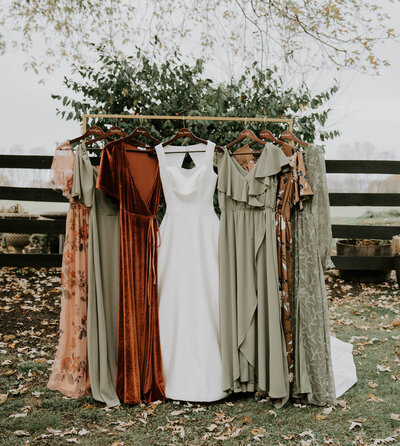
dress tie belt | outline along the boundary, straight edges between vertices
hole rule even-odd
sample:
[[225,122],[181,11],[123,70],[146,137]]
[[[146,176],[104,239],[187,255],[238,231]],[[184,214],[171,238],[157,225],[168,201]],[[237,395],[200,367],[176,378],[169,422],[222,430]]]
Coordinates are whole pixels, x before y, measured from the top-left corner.
[[[148,257],[147,280],[147,302],[149,306],[151,302],[150,300],[151,288],[151,284],[156,285],[156,264],[155,266],[156,251],[159,246],[160,237],[160,233],[158,224],[156,216],[151,216],[149,220],[148,231],[147,237],[149,246]],[[153,281],[151,281],[151,276],[153,277]]]

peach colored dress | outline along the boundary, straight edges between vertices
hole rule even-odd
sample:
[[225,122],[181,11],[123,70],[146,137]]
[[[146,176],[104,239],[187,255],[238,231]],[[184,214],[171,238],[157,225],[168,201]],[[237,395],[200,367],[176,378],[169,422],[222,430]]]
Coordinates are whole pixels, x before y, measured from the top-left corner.
[[62,293],[61,299],[60,330],[59,341],[51,375],[47,387],[52,390],[57,390],[67,396],[75,398],[88,394],[90,389],[88,370],[87,351],[87,333],[86,329],[88,286],[88,243],[89,221],[89,208],[80,202],[73,199],[71,195],[73,182],[73,174],[75,155],[68,141],[57,147],[53,160],[52,169],[54,174],[53,181],[54,187],[61,188],[64,196],[70,201],[70,207],[67,214],[65,241],[63,255],[61,283]]

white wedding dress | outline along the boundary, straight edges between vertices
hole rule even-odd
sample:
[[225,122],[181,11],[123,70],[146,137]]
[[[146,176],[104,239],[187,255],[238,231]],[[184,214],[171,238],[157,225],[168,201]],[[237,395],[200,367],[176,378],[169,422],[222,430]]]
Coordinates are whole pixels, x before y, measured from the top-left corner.
[[[160,244],[158,256],[159,306],[159,321],[162,357],[166,397],[171,399],[189,401],[216,401],[226,396],[222,389],[222,366],[219,342],[219,313],[218,290],[219,283],[218,264],[218,243],[219,221],[214,211],[213,200],[217,177],[213,170],[214,143],[208,142],[208,145],[198,144],[187,147],[157,145],[156,150],[159,162],[162,185],[167,207],[166,213],[160,227]],[[196,167],[189,169],[181,167],[187,149],[204,151],[189,153]],[[168,154],[169,151],[182,152]]]

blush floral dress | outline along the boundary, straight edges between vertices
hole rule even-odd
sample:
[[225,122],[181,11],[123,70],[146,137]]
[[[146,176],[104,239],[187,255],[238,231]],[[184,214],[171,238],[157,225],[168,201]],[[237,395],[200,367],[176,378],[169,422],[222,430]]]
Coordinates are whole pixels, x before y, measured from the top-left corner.
[[75,155],[69,142],[66,142],[57,147],[52,163],[53,177],[53,187],[62,189],[63,195],[70,201],[70,207],[67,214],[65,241],[63,255],[61,283],[62,292],[61,301],[60,326],[59,341],[51,375],[47,387],[52,390],[57,390],[69,397],[76,398],[89,393],[90,388],[88,371],[87,350],[87,333],[86,328],[88,288],[88,243],[89,221],[89,208],[72,198],[73,173],[75,160]]

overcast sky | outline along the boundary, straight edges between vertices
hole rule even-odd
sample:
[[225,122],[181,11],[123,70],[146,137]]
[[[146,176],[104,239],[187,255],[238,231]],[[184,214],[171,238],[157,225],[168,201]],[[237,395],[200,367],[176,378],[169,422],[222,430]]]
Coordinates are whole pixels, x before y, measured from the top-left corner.
[[[61,120],[56,114],[56,101],[51,99],[51,93],[62,94],[66,92],[62,84],[63,74],[62,68],[48,79],[45,85],[38,85],[38,77],[31,72],[25,72],[23,67],[26,57],[21,52],[12,50],[0,58],[0,124],[2,139],[0,143],[0,151],[9,152],[14,145],[22,145],[24,153],[35,153],[39,147],[41,153],[52,154],[57,143],[78,136],[81,132],[78,124]],[[340,95],[333,104],[334,108],[327,127],[340,129],[342,137],[328,143],[328,155],[337,151],[341,145],[341,153],[345,146],[357,143],[372,143],[376,148],[378,158],[381,151],[391,151],[394,158],[399,158],[400,150],[400,143],[395,136],[400,126],[400,47],[398,43],[391,43],[379,48],[379,54],[389,59],[393,65],[382,70],[381,76],[375,77],[347,71],[339,76],[341,89]],[[324,73],[325,78],[320,79],[321,84],[330,85],[331,73]],[[399,15],[397,22],[400,23],[400,13]],[[351,159],[351,153],[346,158]]]

